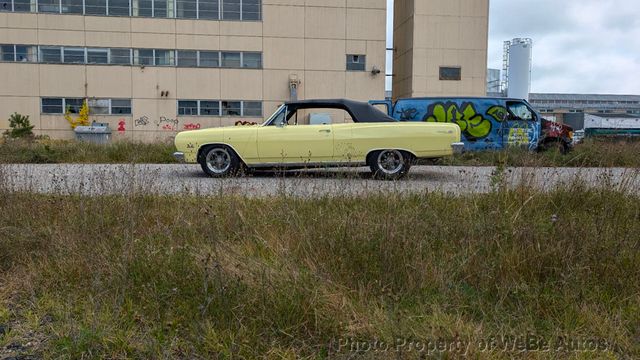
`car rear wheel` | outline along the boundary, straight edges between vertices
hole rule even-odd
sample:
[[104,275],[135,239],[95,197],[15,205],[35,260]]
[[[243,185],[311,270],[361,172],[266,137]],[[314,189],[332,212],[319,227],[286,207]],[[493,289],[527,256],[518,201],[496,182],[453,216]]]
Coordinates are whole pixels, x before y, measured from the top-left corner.
[[370,154],[367,162],[375,178],[389,180],[396,180],[401,178],[407,174],[411,166],[411,162],[412,158],[410,154],[399,150],[391,149],[387,150],[376,151]]
[[241,167],[241,163],[237,155],[227,147],[223,146],[211,146],[203,150],[200,161],[200,164],[204,172],[210,176],[215,177],[223,177],[236,175]]

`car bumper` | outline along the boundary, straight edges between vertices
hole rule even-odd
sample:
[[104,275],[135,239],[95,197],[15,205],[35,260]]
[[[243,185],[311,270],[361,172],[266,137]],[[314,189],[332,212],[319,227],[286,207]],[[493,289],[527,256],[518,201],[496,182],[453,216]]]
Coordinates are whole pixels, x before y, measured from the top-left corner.
[[174,152],[173,155],[175,159],[179,162],[184,163],[185,161],[185,154],[182,152]]
[[464,143],[460,142],[456,143],[452,143],[451,145],[454,154],[459,154],[463,152],[465,147]]

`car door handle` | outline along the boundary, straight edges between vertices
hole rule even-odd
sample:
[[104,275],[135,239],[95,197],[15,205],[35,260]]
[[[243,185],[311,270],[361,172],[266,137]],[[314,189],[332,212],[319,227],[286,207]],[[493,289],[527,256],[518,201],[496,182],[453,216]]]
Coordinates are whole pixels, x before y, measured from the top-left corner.
[[324,132],[329,133],[332,131],[329,129],[321,129],[323,130],[319,130],[319,132]]

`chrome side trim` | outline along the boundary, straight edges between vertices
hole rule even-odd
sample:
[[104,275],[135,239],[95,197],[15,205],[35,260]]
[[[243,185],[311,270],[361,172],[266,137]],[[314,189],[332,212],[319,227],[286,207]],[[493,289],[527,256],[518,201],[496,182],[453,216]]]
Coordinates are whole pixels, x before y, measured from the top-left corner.
[[179,162],[184,163],[185,161],[185,154],[182,152],[174,152],[173,155],[175,159]]
[[334,167],[361,167],[366,166],[366,162],[319,162],[313,163],[309,162],[305,163],[267,163],[251,164],[247,164],[248,167],[253,168],[311,168]]
[[465,147],[464,143],[460,142],[456,142],[458,143],[452,143],[451,146],[453,150],[454,154],[459,154],[463,152]]

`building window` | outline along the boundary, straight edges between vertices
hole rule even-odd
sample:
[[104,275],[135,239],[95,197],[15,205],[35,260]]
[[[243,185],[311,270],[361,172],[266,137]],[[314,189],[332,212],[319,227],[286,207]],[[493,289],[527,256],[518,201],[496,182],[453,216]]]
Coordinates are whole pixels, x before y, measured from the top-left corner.
[[256,21],[261,19],[261,0],[242,0],[242,20]]
[[160,18],[173,17],[173,12],[169,12],[173,10],[173,2],[172,0],[166,1],[168,0],[154,0],[154,12],[153,16],[156,17]]
[[37,47],[33,46],[21,45],[0,45],[0,61],[21,62],[37,62]]
[[364,55],[347,55],[346,66],[347,70],[350,71],[365,71],[366,69],[366,56]]
[[110,48],[110,64],[131,65],[131,50],[129,49],[116,49],[112,48],[111,50]]
[[85,0],[85,14],[90,15],[105,15],[107,14],[106,9],[106,0]]
[[89,99],[88,101],[88,105],[90,110],[90,114],[95,115],[106,115],[110,114],[110,99]]
[[40,47],[40,56],[41,62],[46,63],[60,63],[62,62],[61,57],[61,48],[59,47]]
[[83,98],[65,98],[64,101],[64,109],[66,113],[67,109],[69,112],[73,114],[77,114],[79,113],[82,106],[83,106],[84,100]]
[[176,0],[176,17],[178,18],[197,19],[197,0]]
[[210,19],[219,20],[219,0],[198,0],[198,18],[203,19]]
[[63,112],[63,99],[59,98],[43,98],[41,101],[42,106],[41,111],[42,113],[47,114],[62,114]]
[[181,67],[197,67],[198,65],[198,60],[197,51],[180,50],[179,52],[178,50],[178,66]]
[[59,13],[60,11],[60,4],[59,0],[38,0],[38,10],[39,12],[50,13]]
[[241,116],[242,111],[241,106],[241,102],[239,101],[222,101],[221,104],[222,112],[222,116]]
[[107,49],[87,49],[87,63],[90,64],[107,64],[109,63],[108,58],[109,60],[109,50]]
[[219,67],[220,65],[220,53],[216,51],[200,51],[199,54],[199,66],[202,67]]
[[178,101],[178,115],[198,115],[198,101],[184,100],[180,101]]
[[82,1],[74,0],[62,0],[61,3],[62,7],[61,8],[61,12],[63,13],[76,14],[83,14],[83,3]]
[[0,48],[0,60],[3,61],[8,61],[12,62],[15,61],[15,49],[14,45],[1,45]]
[[260,53],[252,53],[244,52],[242,58],[243,58],[242,63],[242,67],[247,68],[251,68],[258,69],[262,68],[262,54]]
[[108,15],[115,16],[130,16],[130,4],[129,0],[108,0]]
[[84,48],[64,48],[63,51],[63,62],[65,63],[69,63],[84,64],[85,62],[85,52]]
[[223,12],[221,17],[225,20],[241,20],[241,6],[240,4],[241,0],[223,0],[222,5],[223,3],[222,10]]
[[132,114],[132,110],[131,101],[130,99],[111,99],[111,114],[114,115],[128,115]]
[[185,116],[232,116],[255,117],[262,117],[262,102],[258,101],[230,101],[208,100],[178,100],[178,115]]
[[461,67],[440,67],[439,72],[439,79],[442,80],[452,80],[457,81],[461,80]]
[[134,51],[134,58],[135,62],[133,62],[137,65],[154,65],[154,53],[152,49],[137,49],[135,50]]
[[220,102],[218,101],[200,101],[200,110],[199,114],[202,116],[220,116]]
[[96,48],[76,47],[40,46],[1,44],[0,49],[0,61],[43,62],[41,63],[90,64],[143,65],[154,66],[203,67],[219,68],[217,67],[234,68],[261,69],[263,56],[261,52],[250,52],[228,51],[224,52],[214,51],[151,49]]
[[[131,99],[88,99],[87,104],[92,115],[131,115]],[[81,98],[41,98],[42,109],[42,113],[47,114],[64,114],[67,108],[71,113],[79,113],[85,99]]]
[[172,50],[154,50],[155,56],[155,65],[158,66],[172,66],[175,64],[174,57],[175,52]]
[[233,68],[240,68],[241,66],[241,53],[239,52],[222,52],[222,67]]
[[195,19],[259,21],[262,17],[262,0],[127,0],[5,0],[0,0],[0,12],[33,12],[96,15],[125,16],[168,18],[179,18]]
[[243,104],[243,116],[248,117],[262,117],[262,103],[257,101],[244,101]]

